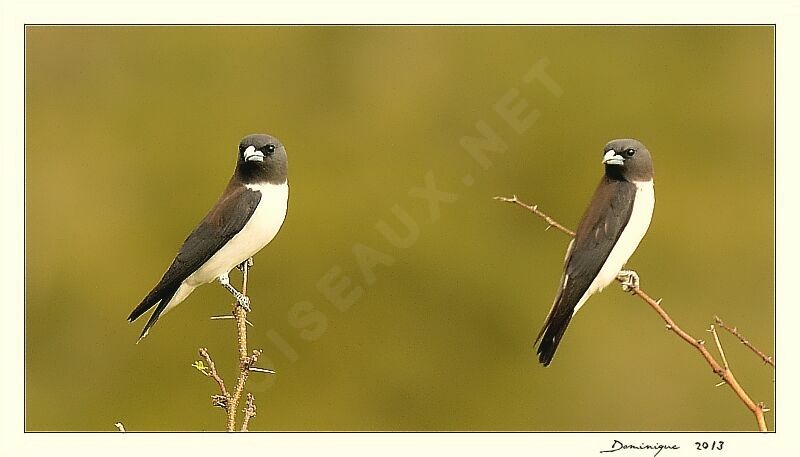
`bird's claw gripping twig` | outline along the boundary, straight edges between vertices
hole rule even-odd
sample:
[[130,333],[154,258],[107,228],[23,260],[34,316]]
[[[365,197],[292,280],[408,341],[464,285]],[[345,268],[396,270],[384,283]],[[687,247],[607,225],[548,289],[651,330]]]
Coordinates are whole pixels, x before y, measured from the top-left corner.
[[228,275],[224,274],[219,277],[218,280],[223,287],[227,290],[233,295],[237,302],[238,306],[242,307],[246,312],[250,312],[250,302],[249,298],[234,288],[230,283]]
[[236,297],[238,306],[242,307],[247,313],[251,312],[250,303],[250,301],[248,297],[240,293],[239,296]]
[[631,292],[635,289],[639,289],[640,281],[638,274],[632,270],[623,270],[618,273],[617,277],[622,283],[623,291]]

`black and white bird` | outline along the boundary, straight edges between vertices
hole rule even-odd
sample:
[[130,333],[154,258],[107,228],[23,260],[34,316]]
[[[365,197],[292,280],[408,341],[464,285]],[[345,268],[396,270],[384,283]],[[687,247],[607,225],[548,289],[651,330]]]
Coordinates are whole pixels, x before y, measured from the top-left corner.
[[632,287],[638,287],[638,277],[634,272],[621,270],[641,241],[650,224],[654,206],[653,166],[650,151],[640,142],[633,139],[618,139],[610,142],[604,147],[602,163],[605,167],[605,172],[567,250],[564,269],[556,297],[536,341],[540,343],[537,350],[540,362],[546,367],[550,364],[557,348],[573,316],[583,306],[590,296],[600,291],[619,277],[624,279],[626,290]]
[[217,280],[236,298],[239,305],[249,310],[249,299],[230,285],[228,275],[232,269],[246,262],[252,262],[251,257],[274,239],[285,219],[288,202],[288,165],[286,152],[279,139],[263,134],[252,134],[243,138],[239,144],[236,167],[233,175],[218,201],[185,240],[177,255],[159,282],[131,313],[128,319],[131,323],[151,308],[155,307],[138,340],[143,339],[162,314],[172,309],[187,298],[198,286]]

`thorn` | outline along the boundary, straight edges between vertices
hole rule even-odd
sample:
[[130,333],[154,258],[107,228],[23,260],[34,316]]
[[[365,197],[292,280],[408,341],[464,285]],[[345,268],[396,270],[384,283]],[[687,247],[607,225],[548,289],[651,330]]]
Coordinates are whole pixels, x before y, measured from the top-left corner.
[[275,374],[277,373],[273,370],[257,367],[250,367],[249,370],[255,372],[259,372],[269,374]]
[[719,387],[726,384],[726,380],[725,382],[724,380],[720,382],[715,385],[715,387]]
[[553,225],[548,225],[544,230],[544,231],[548,231],[552,226]]
[[[235,316],[229,315],[224,315],[220,316],[211,316],[209,319],[214,320],[235,319]],[[245,319],[246,324],[252,326],[250,327],[254,327],[254,326],[249,320]]]
[[704,345],[705,343],[705,341],[703,340],[697,340],[697,343],[700,345]]
[[667,330],[671,330],[673,328],[672,325],[668,324],[666,324],[666,328]]
[[126,431],[123,424],[120,422],[118,422],[114,424],[120,432],[126,432]]
[[213,395],[211,396],[212,406],[227,409],[227,398],[223,395]]
[[534,212],[537,211],[538,207],[538,203],[537,205],[534,205],[532,209],[533,209]]
[[660,305],[663,299],[664,298],[658,298],[660,299],[656,300],[656,304],[659,305]]

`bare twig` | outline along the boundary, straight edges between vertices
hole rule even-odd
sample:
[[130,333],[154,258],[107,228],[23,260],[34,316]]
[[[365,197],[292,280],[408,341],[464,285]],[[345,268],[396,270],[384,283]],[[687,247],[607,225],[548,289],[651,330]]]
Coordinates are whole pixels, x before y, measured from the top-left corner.
[[515,194],[511,197],[505,197],[497,196],[493,199],[505,202],[512,203],[524,208],[545,220],[548,224],[547,229],[554,227],[571,237],[575,237],[575,232],[565,227],[538,209],[538,205],[529,205],[519,200]]
[[736,327],[731,327],[723,322],[718,316],[714,316],[715,322],[720,326],[737,338],[743,344],[756,354],[766,363],[770,365],[774,368],[775,364],[773,357],[767,355],[756,347],[740,333]]
[[256,411],[257,409],[255,404],[254,397],[251,393],[247,393],[247,399],[245,409],[243,410],[244,414],[244,417],[241,428],[241,431],[245,432],[248,431],[249,422],[252,417],[256,416]]
[[[261,350],[253,350],[252,354],[251,356],[247,356],[241,361],[239,374],[235,390],[232,398],[235,398],[237,403],[243,393],[244,387],[253,364],[256,362],[261,354]],[[231,403],[235,405],[235,403]]]
[[714,325],[711,325],[709,330],[713,335],[719,352],[722,358],[725,370],[729,370],[729,366],[723,349]]
[[[695,339],[679,327],[660,305],[661,299],[656,301],[638,287],[631,287],[631,292],[646,302],[662,319],[666,323],[666,327],[690,345],[697,349],[712,369],[734,392],[745,405],[755,416],[760,431],[767,431],[764,414],[768,410],[763,403],[755,404],[737,381],[730,370],[722,367],[714,358],[706,348],[704,341]],[[564,233],[574,237],[574,232],[564,227],[549,216],[538,210],[537,206],[528,205],[518,200],[516,195],[510,198],[504,197],[495,197],[495,199],[506,202],[514,203],[532,212],[546,221],[549,226],[555,227]],[[621,283],[625,279],[617,278]]]
[[220,396],[212,396],[212,403],[216,406],[222,407],[228,410],[227,406],[230,402],[230,395],[226,388],[223,380],[216,370],[216,367],[207,349],[208,348],[200,348],[199,353],[205,360],[208,365],[208,369],[202,372],[213,379],[219,386],[221,394]]

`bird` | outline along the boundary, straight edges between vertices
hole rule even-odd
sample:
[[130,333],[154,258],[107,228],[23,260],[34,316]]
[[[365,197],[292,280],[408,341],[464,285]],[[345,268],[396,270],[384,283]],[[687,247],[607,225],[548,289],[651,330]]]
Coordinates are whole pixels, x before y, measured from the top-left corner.
[[137,343],[143,339],[161,316],[182,302],[199,286],[216,280],[237,299],[237,305],[249,311],[249,298],[230,285],[229,274],[234,267],[252,266],[252,257],[275,238],[286,217],[288,204],[288,165],[286,151],[283,144],[275,137],[265,134],[251,134],[244,137],[239,143],[234,173],[218,200],[185,240],[175,258],[160,280],[129,315],[128,321],[133,322],[150,309],[155,307],[143,329]]
[[551,363],[557,348],[572,318],[592,295],[601,291],[618,277],[623,281],[623,288],[627,291],[639,286],[639,276],[633,271],[622,269],[638,246],[648,229],[652,218],[655,200],[653,179],[654,175],[651,153],[640,141],[633,139],[616,139],[607,143],[603,149],[604,173],[567,249],[563,271],[555,299],[534,344],[540,343],[537,349],[539,362],[546,367]]

